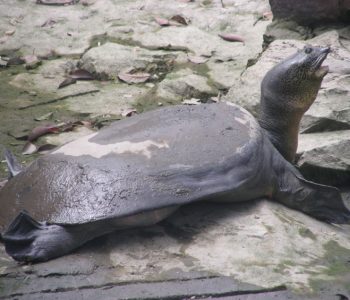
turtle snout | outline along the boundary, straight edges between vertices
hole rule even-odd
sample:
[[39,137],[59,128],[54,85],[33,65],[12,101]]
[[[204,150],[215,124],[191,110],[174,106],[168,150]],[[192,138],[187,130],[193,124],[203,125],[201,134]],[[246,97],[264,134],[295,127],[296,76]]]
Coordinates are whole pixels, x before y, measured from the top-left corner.
[[327,47],[321,48],[321,53],[328,54],[331,52],[331,48],[329,46]]

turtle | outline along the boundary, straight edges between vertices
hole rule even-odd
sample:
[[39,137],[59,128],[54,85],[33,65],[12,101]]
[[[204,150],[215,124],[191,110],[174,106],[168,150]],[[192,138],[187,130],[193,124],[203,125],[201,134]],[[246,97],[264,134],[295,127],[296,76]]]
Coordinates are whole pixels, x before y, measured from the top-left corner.
[[0,191],[0,224],[1,238],[7,253],[17,261],[26,262],[41,262],[65,255],[92,239],[117,230],[156,224],[176,211],[180,206],[199,201],[230,202],[247,201],[266,197],[321,220],[332,223],[348,223],[350,214],[337,188],[318,184],[305,179],[293,164],[297,143],[297,134],[301,117],[315,99],[328,67],[322,65],[331,48],[307,46],[270,69],[261,83],[261,112],[257,120],[247,110],[230,102],[210,103],[192,106],[184,105],[168,106],[136,115],[116,122],[101,130],[68,143],[39,158],[23,170],[16,163],[9,153],[5,154],[14,175]]

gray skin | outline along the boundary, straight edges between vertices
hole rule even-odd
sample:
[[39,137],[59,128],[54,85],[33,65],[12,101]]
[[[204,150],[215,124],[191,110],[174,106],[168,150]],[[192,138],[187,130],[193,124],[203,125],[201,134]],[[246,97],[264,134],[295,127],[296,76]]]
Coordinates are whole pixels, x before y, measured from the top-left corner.
[[[121,229],[155,224],[173,213],[179,206],[198,201],[234,202],[245,201],[266,197],[319,219],[332,223],[345,223],[349,221],[350,215],[337,189],[307,181],[291,163],[294,157],[297,140],[295,134],[302,114],[314,100],[327,69],[320,66],[329,52],[329,48],[309,47],[287,59],[268,72],[262,84],[262,113],[258,122],[246,111],[238,106],[226,103],[166,107],[117,122],[99,132],[66,144],[48,155],[41,157],[9,181],[0,192],[0,228],[7,253],[18,261],[31,262],[45,261],[68,253],[95,237]],[[283,130],[279,130],[271,120],[275,120]]]

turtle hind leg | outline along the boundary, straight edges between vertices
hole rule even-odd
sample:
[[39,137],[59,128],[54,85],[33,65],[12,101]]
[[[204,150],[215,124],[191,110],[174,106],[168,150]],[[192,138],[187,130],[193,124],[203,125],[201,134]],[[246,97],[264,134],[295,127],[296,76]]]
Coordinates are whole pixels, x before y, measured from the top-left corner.
[[62,226],[53,224],[51,225],[36,221],[25,212],[21,212],[10,225],[7,230],[2,236],[2,241],[5,245],[5,249],[8,254],[16,260],[22,262],[42,262],[68,253],[78,247],[85,242],[84,235],[80,237],[74,229],[72,233],[71,227]]

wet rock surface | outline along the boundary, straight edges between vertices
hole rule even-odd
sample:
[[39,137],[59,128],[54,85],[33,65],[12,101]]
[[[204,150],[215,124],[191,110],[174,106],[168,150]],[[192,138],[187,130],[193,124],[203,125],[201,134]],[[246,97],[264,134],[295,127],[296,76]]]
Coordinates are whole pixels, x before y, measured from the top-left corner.
[[318,23],[341,21],[346,22],[350,20],[349,14],[350,8],[350,1],[346,0],[342,1],[332,0],[314,0],[308,1],[306,6],[304,1],[296,0],[292,2],[287,0],[270,0],[271,8],[276,19],[291,19],[300,23],[309,24],[307,25]]
[[[304,295],[315,291],[321,297],[333,299],[336,293],[349,294],[348,286],[349,276],[347,262],[350,252],[350,238],[345,230],[319,222],[299,212],[290,210],[278,204],[263,200],[245,204],[198,204],[182,208],[170,218],[156,226],[134,230],[118,232],[96,239],[69,256],[62,257],[46,263],[24,266],[19,266],[6,256],[2,254],[1,283],[2,296],[21,299],[35,299],[35,297],[69,299],[74,295],[84,299],[92,299],[97,295],[112,296],[116,299],[136,298],[145,299],[158,297],[165,299],[173,297],[179,299],[183,296],[218,295],[284,290],[284,285]],[[317,289],[330,282],[334,285],[332,291]],[[146,291],[143,295],[140,290]]]
[[[88,0],[61,6],[38,4],[34,1],[1,2],[0,7],[0,142],[17,154],[21,162],[28,163],[39,154],[23,156],[21,151],[32,128],[47,124],[64,125],[69,129],[43,136],[34,143],[59,145],[95,131],[113,121],[163,105],[176,104],[189,99],[197,103],[221,99],[239,104],[257,115],[261,78],[274,64],[309,43],[316,45],[331,45],[333,50],[326,62],[330,68],[315,103],[304,117],[301,129],[298,164],[306,178],[342,187],[344,200],[350,205],[350,115],[349,111],[350,35],[348,28],[343,26],[311,28],[293,23],[273,23],[264,38],[274,40],[262,53],[263,36],[270,21],[262,16],[270,11],[268,0],[208,1],[100,1]],[[272,202],[263,200],[244,204],[202,204],[183,207],[169,219],[156,226],[114,233],[90,242],[72,254],[49,262],[35,265],[19,265],[7,256],[1,244],[0,250],[0,299],[186,299],[190,298],[245,299],[340,299],[336,294],[350,297],[349,282],[350,228],[327,225]],[[84,69],[92,74],[93,80],[79,80],[62,88],[57,88],[76,69]],[[169,19],[178,15],[183,16],[188,25],[159,26],[155,18]],[[145,82],[135,83],[117,79],[122,72],[129,74],[150,74]],[[236,34],[245,42],[229,42],[220,38],[218,34]],[[0,161],[0,179],[7,176],[5,161]],[[78,121],[79,125],[67,126]]]

